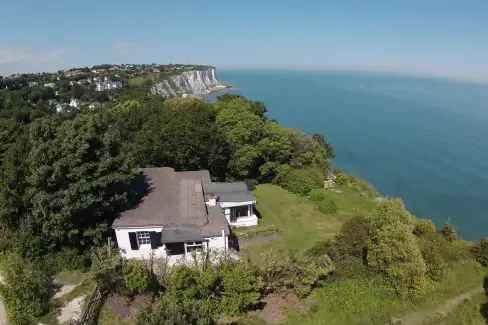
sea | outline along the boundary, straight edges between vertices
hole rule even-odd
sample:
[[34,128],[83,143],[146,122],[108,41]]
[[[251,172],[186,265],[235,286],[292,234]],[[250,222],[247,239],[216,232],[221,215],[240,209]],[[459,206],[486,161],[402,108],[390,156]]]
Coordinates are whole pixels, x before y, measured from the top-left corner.
[[[416,216],[431,219],[440,227],[447,221],[455,226],[463,238],[473,240],[488,236],[488,86],[483,84],[453,82],[449,80],[432,79],[382,74],[320,71],[236,70],[219,70],[217,75],[221,82],[231,85],[232,89],[225,91],[244,95],[250,99],[263,101],[268,109],[268,117],[277,119],[284,126],[299,129],[309,134],[317,132],[323,134],[335,149],[334,167],[355,175],[371,184],[385,196],[401,198],[409,211]],[[224,92],[210,94],[208,99],[213,100]]]

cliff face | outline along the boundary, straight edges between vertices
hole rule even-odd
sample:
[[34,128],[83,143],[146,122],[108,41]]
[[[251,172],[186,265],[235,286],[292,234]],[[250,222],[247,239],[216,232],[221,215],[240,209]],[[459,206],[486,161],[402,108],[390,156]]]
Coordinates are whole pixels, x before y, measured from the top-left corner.
[[168,97],[184,97],[192,95],[204,95],[210,92],[224,88],[226,87],[217,80],[216,76],[215,67],[202,70],[194,70],[182,72],[181,74],[170,77],[166,80],[154,84],[150,89],[150,93]]

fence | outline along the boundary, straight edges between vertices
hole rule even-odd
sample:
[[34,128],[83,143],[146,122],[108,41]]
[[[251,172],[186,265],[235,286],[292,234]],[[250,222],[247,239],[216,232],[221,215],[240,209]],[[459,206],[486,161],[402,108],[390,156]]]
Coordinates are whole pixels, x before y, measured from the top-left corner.
[[100,289],[101,288],[97,285],[94,290],[85,308],[81,317],[75,324],[78,325],[97,325],[100,311],[104,304],[108,294],[108,291]]

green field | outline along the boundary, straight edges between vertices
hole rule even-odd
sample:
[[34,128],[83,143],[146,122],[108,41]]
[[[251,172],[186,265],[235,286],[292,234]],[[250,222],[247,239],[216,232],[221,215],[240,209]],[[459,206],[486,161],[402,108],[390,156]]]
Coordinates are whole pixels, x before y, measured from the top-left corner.
[[[346,276],[333,280],[318,290],[306,301],[311,310],[307,315],[290,310],[283,312],[288,316],[287,325],[316,324],[388,324],[393,318],[402,319],[410,314],[421,320],[420,324],[429,319],[431,311],[452,297],[481,286],[486,270],[468,256],[467,245],[460,241],[454,248],[466,254],[467,259],[452,264],[441,282],[431,284],[430,292],[420,300],[412,301],[399,298],[388,284],[380,276],[368,274],[363,265],[336,265],[340,272]],[[340,186],[326,192],[326,199],[334,200],[338,207],[337,213],[330,215],[323,214],[317,210],[315,203],[304,197],[292,194],[275,185],[259,185],[254,192],[257,200],[257,209],[261,216],[259,228],[277,227],[280,240],[260,245],[252,245],[243,249],[243,254],[248,254],[253,259],[258,260],[260,251],[271,249],[281,253],[291,250],[302,251],[312,246],[316,241],[332,238],[337,232],[344,221],[354,215],[370,213],[377,204],[375,200],[362,195],[348,186]],[[258,324],[254,315],[241,319],[242,324]],[[455,323],[438,323],[442,324],[457,324]]]

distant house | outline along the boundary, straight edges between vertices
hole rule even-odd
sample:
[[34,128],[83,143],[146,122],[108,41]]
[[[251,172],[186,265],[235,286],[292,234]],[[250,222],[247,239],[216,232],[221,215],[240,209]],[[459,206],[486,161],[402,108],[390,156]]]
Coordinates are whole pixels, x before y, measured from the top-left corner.
[[81,104],[80,100],[76,99],[71,99],[70,104],[69,102],[69,106],[74,108],[78,108]]
[[54,83],[46,83],[45,82],[44,87],[55,88],[56,86],[56,84]]
[[95,85],[96,92],[97,91],[109,91],[117,89],[122,88],[122,83],[119,81],[113,81],[106,79],[108,80],[106,80],[102,82],[97,82]]
[[75,84],[75,81],[69,81],[69,85],[72,86]]
[[32,81],[30,82],[28,82],[28,86],[31,87],[37,87],[38,86],[38,82]]
[[92,102],[94,103],[90,103],[88,107],[91,109],[97,109],[102,107],[102,104],[98,102]]
[[64,103],[57,103],[55,106],[55,108],[56,112],[60,113],[66,111],[66,110],[68,106],[68,104]]
[[230,226],[257,225],[257,218],[253,211],[256,200],[251,194],[244,183],[212,183],[208,170],[176,172],[172,168],[164,167],[162,168],[143,168],[134,180],[131,186],[134,191],[140,194],[140,202],[132,208],[121,213],[112,226],[115,232],[118,245],[126,258],[132,258],[147,259],[153,256],[157,258],[167,258],[170,265],[187,261],[193,252],[203,248],[232,253],[238,258],[229,247]]

